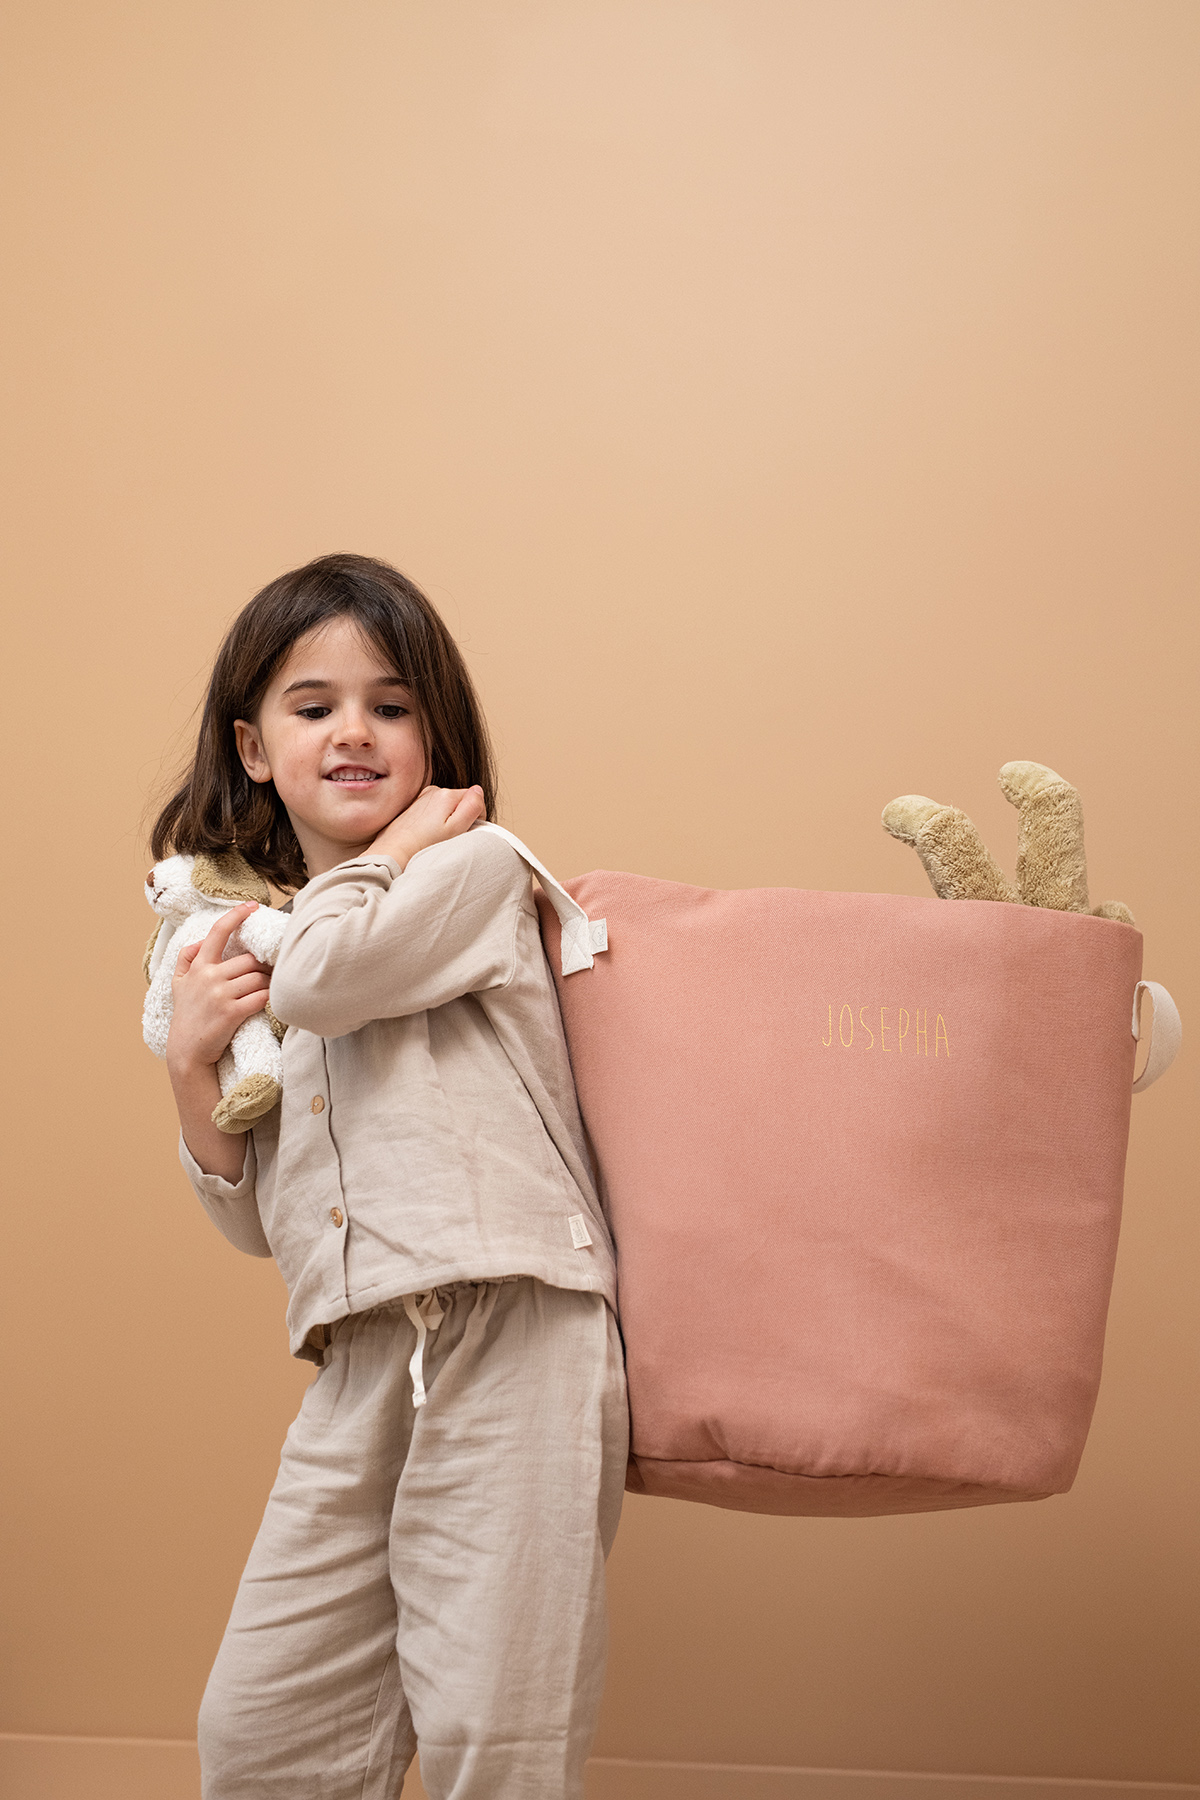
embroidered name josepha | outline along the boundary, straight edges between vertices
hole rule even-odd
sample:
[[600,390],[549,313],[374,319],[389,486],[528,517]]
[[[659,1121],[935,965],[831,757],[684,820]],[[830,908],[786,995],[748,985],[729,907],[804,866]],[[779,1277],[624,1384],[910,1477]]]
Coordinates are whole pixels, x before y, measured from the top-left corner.
[[823,1047],[871,1051],[878,1048],[884,1052],[951,1059],[947,1022],[940,1012],[935,1013],[933,1028],[929,1026],[930,1008],[911,1010],[901,1006],[887,1006],[877,1003],[860,1006],[857,1010],[849,1003],[838,1004],[831,1002],[827,1004],[827,1019],[821,1041]]

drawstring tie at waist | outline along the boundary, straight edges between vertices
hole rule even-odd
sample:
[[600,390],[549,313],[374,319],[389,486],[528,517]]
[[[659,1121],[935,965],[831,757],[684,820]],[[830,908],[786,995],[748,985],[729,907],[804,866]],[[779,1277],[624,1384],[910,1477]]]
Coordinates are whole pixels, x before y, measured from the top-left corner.
[[427,1397],[423,1375],[423,1358],[426,1341],[430,1331],[437,1331],[445,1316],[435,1289],[427,1292],[401,1296],[404,1309],[417,1334],[417,1342],[409,1367],[412,1384],[414,1408],[420,1408],[425,1404]]

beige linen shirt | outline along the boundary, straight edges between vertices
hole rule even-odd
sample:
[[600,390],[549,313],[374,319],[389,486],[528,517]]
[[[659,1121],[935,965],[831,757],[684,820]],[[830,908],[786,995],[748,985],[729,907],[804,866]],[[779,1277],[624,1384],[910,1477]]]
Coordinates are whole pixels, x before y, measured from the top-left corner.
[[400,1296],[456,1281],[530,1275],[555,1287],[600,1292],[615,1309],[615,1267],[610,1237],[597,1199],[552,980],[543,950],[528,868],[502,836],[473,831],[417,853],[403,871],[389,856],[363,856],[317,877],[298,893],[271,980],[271,1007],[286,1024],[282,1102],[247,1134],[243,1174],[236,1185],[201,1171],[181,1140],[180,1158],[207,1213],[232,1244],[253,1255],[273,1255],[289,1288],[288,1328],[293,1355],[320,1361],[330,1323]]

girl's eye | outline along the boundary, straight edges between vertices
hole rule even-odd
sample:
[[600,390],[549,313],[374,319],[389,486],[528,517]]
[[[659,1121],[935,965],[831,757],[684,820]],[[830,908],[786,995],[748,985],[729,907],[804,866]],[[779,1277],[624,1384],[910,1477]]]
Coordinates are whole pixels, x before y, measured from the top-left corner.
[[[308,706],[297,709],[297,716],[311,722],[316,722],[328,716],[332,710],[330,707],[315,703]],[[397,703],[385,703],[375,709],[379,715],[390,721],[407,715],[410,710],[407,706]]]

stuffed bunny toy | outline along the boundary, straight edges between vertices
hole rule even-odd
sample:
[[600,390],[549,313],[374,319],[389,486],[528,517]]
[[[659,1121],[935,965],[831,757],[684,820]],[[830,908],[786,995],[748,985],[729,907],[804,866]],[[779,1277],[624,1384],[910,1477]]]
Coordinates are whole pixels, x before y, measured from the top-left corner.
[[914,794],[897,798],[884,809],[882,821],[887,832],[915,848],[938,897],[1014,902],[1095,916],[1132,925],[1131,911],[1118,901],[1089,906],[1082,810],[1077,790],[1051,769],[1031,761],[1014,761],[1003,766],[998,777],[1004,795],[1019,811],[1019,836],[1015,887],[1006,877],[992,857],[971,820],[959,810]]
[[[156,864],[146,879],[146,898],[161,920],[147,947],[142,969],[148,985],[143,1014],[143,1039],[156,1055],[164,1057],[173,1009],[172,981],[181,948],[201,941],[219,916],[242,901],[256,901],[259,909],[247,917],[229,941],[224,958],[248,952],[270,967],[274,964],[288,916],[271,908],[267,883],[254,872],[235,849],[221,854],[173,855]],[[211,1116],[219,1129],[237,1135],[277,1104],[282,1090],[282,1058],[279,1045],[285,1029],[268,1006],[243,1021],[216,1067],[223,1097]]]

